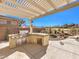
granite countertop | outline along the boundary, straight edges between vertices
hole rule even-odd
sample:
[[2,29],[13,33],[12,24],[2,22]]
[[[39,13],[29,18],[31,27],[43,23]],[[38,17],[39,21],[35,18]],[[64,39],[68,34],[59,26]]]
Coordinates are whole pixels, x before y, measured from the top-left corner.
[[29,35],[33,34],[31,35],[43,35],[44,36],[49,34],[43,33],[32,33]]

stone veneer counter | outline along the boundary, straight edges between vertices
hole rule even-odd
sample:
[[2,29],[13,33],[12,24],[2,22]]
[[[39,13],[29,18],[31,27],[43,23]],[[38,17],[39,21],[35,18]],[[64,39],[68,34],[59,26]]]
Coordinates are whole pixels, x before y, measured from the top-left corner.
[[27,39],[27,43],[38,44],[42,44],[40,45],[44,46],[48,45],[49,41],[49,35],[44,33],[30,33],[32,34],[28,34]]
[[28,35],[40,35],[43,36],[41,35],[45,36],[49,34],[43,33],[32,33]]

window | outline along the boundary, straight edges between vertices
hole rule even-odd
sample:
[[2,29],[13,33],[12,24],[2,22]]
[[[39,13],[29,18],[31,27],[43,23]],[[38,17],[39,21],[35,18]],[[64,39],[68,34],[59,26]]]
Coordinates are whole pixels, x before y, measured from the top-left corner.
[[0,24],[7,24],[7,22],[5,21],[0,21]]
[[7,21],[7,24],[11,24],[11,21]]
[[17,25],[17,22],[16,21],[12,21],[11,24],[13,25]]

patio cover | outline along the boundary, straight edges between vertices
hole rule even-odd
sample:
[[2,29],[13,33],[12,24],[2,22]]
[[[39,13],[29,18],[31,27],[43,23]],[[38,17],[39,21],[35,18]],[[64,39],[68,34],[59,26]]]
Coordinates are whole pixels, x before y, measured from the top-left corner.
[[30,19],[31,20],[30,23],[32,26],[31,22],[33,22],[31,21],[37,18],[45,16],[51,14],[58,12],[60,12],[73,7],[78,6],[79,6],[79,2],[76,2],[76,0],[0,0],[0,12],[2,13],[9,14],[14,16],[18,16],[24,18],[25,18],[25,17]]

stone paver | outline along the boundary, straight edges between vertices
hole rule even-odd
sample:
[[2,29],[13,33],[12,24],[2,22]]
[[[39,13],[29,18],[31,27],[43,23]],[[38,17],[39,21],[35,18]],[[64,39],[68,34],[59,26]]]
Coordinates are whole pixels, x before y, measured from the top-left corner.
[[[79,42],[75,41],[75,39],[69,39],[68,37],[68,39],[57,41],[51,41],[49,42],[49,46],[48,46],[46,55],[44,59],[79,59]],[[63,45],[60,43],[61,41],[63,44]]]
[[[67,59],[79,59],[79,42],[74,39],[66,38],[68,39],[62,40],[57,40],[59,41],[55,40],[50,40],[49,43],[48,47],[44,47],[40,45],[35,44],[37,45],[33,44],[25,44],[16,48],[12,49],[11,50],[8,46],[8,42],[2,42],[0,45],[1,46],[0,49],[0,59],[13,59],[11,58],[16,59],[64,59],[62,58]],[[62,45],[61,43],[62,41]]]
[[[11,49],[7,46],[5,47],[0,49],[0,59],[39,59],[43,56],[45,55],[47,47],[44,47],[40,45],[35,44],[37,45],[33,44],[25,44],[23,45],[13,49]],[[5,44],[3,45],[6,45],[6,41]]]

